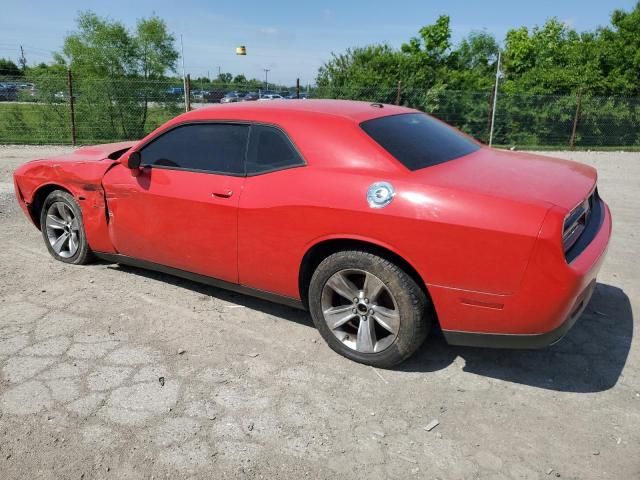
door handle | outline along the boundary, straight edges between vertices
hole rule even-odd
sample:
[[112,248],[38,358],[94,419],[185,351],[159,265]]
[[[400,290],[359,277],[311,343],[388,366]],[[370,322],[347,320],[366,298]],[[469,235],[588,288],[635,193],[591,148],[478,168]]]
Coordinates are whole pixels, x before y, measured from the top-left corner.
[[213,192],[212,195],[213,197],[224,198],[229,198],[233,195],[233,191],[231,190],[225,190],[227,191],[217,192]]

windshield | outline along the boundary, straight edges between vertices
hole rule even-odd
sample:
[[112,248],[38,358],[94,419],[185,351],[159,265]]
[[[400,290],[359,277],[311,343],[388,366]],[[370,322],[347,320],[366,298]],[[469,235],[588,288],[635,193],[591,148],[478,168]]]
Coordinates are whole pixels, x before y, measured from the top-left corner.
[[406,167],[411,170],[416,170],[435,165],[455,159],[473,152],[481,148],[475,142],[453,128],[425,114],[419,113],[409,113],[382,117],[366,121],[360,124],[361,128],[372,138]]

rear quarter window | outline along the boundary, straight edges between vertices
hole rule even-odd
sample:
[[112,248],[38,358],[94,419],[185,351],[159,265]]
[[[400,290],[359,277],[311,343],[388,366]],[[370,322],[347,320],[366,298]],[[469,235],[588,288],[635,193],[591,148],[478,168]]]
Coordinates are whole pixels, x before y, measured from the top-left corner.
[[409,113],[382,117],[366,121],[360,124],[361,128],[372,138],[406,167],[410,170],[416,170],[446,162],[463,156],[473,152],[480,148],[478,144],[453,128],[425,114],[417,113]]
[[252,175],[290,168],[298,166],[303,166],[304,162],[289,139],[283,132],[276,128],[262,125],[253,125],[251,128],[246,167],[246,171],[248,175]]

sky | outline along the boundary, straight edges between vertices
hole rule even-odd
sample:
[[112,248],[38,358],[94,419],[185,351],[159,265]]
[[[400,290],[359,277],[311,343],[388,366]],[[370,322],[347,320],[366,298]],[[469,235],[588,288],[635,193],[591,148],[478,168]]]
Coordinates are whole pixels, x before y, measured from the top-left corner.
[[[263,79],[268,68],[268,81],[292,85],[298,77],[302,84],[313,83],[319,66],[331,58],[331,52],[340,53],[351,47],[384,42],[396,47],[416,35],[421,26],[432,23],[442,13],[450,16],[455,43],[472,31],[487,31],[502,41],[507,31],[513,27],[541,25],[549,18],[556,17],[577,30],[590,30],[609,23],[610,14],[615,9],[631,10],[637,0],[485,0],[480,2],[455,0],[440,1],[420,0],[375,1],[317,0],[312,2],[275,0],[269,2],[246,0],[241,2],[190,0],[104,0],[100,2],[91,0],[22,1],[0,0],[0,56],[17,61],[21,44],[29,64],[51,61],[52,52],[61,50],[65,35],[73,31],[78,11],[88,9],[133,28],[137,20],[155,13],[167,22],[169,30],[176,36],[178,50],[183,36],[185,69],[192,77],[217,75],[218,70]],[[235,47],[246,45],[247,56],[235,56]]]

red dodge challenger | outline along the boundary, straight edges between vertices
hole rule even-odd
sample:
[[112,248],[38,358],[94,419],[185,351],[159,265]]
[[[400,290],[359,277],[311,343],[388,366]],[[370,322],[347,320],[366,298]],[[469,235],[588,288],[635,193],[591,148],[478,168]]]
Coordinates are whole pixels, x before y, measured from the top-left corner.
[[25,163],[14,174],[17,199],[26,214],[41,231],[46,247],[56,260],[81,265],[94,258],[151,269],[310,310],[316,327],[332,349],[354,361],[389,368],[410,356],[420,347],[433,324],[438,322],[449,344],[531,349],[555,343],[570,329],[589,301],[611,234],[610,210],[598,195],[595,169],[581,164],[526,154],[490,149],[432,117],[412,109],[374,103],[322,100],[294,100],[217,105],[180,115],[139,141],[85,147],[66,155]]

